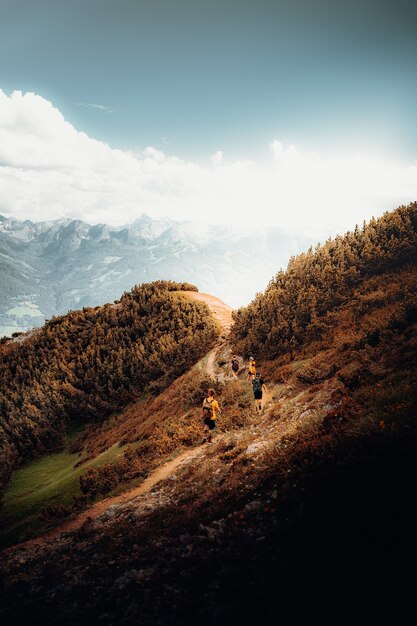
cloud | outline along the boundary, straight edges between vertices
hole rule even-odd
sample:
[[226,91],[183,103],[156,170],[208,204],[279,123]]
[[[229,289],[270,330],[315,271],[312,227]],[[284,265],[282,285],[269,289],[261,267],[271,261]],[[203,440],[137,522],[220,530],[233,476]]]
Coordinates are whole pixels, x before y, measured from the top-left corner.
[[340,232],[384,211],[417,199],[417,164],[406,166],[378,158],[328,158],[315,153],[309,154],[275,140],[265,150],[265,160],[231,160],[220,150],[207,159],[207,165],[194,163],[152,147],[136,152],[118,150],[75,129],[51,103],[35,93],[13,92],[9,97],[0,90],[0,213],[36,221],[61,217],[78,217],[91,223],[102,222],[118,225],[132,221],[144,211],[154,216],[167,216],[178,219],[197,219],[215,223],[232,223],[252,225],[271,224],[324,237],[333,232]]
[[210,157],[210,162],[214,165],[220,165],[223,161],[223,155],[224,157],[223,151],[219,150]]
[[77,103],[77,106],[79,106],[96,109],[109,113],[113,113],[115,111],[109,107],[104,105],[91,103],[79,103],[81,102]]

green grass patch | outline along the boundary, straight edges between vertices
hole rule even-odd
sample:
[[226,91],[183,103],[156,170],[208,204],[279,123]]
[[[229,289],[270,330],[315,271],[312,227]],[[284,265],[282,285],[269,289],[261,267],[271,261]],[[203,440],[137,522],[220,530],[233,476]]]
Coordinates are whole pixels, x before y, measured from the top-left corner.
[[46,505],[68,505],[73,503],[74,496],[80,495],[79,478],[88,468],[101,466],[107,463],[111,463],[122,455],[127,446],[120,446],[116,444],[95,458],[87,461],[79,467],[74,468],[75,464],[83,458],[76,454],[72,454],[68,452],[69,441],[63,451],[49,454],[30,462],[13,473],[11,480],[5,490],[0,511],[0,547],[5,547],[24,540],[46,531],[51,525],[39,518],[41,511]]

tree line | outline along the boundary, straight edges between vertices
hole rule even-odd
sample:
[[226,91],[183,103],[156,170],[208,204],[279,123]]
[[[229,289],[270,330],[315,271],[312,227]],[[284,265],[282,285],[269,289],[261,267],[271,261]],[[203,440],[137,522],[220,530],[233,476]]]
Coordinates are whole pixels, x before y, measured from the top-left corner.
[[374,218],[344,235],[329,239],[322,245],[310,248],[307,252],[291,258],[286,271],[279,271],[269,284],[264,293],[258,293],[250,305],[235,312],[232,339],[235,350],[247,356],[253,353],[260,357],[273,359],[285,354],[290,354],[299,346],[313,340],[319,340],[326,329],[326,314],[349,301],[357,284],[365,277],[382,274],[388,270],[394,270],[406,263],[415,263],[417,252],[417,202],[406,206],[402,206],[391,212],[387,212],[378,219]]

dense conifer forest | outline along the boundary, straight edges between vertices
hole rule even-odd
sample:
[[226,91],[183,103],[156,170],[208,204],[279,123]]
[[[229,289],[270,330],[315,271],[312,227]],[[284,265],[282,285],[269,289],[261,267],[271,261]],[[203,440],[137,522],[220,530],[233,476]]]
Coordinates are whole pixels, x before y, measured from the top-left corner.
[[[253,353],[259,357],[274,359],[282,357],[290,359],[294,350],[311,342],[319,342],[332,325],[332,313],[343,305],[350,304],[356,316],[361,317],[372,302],[355,301],[355,288],[365,278],[375,277],[373,300],[380,300],[381,307],[390,295],[384,292],[384,271],[394,272],[407,266],[415,267],[417,259],[417,202],[385,214],[342,236],[338,236],[291,259],[286,271],[280,271],[271,281],[264,293],[260,293],[248,307],[239,309],[235,314],[232,336],[236,350],[247,356]],[[391,320],[393,331],[398,324],[409,323],[417,317],[417,297],[412,283],[403,292],[403,320]],[[377,341],[379,328],[369,330],[370,340]]]
[[12,470],[19,462],[59,447],[68,428],[93,421],[101,422],[112,413],[144,393],[157,393],[166,387],[208,351],[218,334],[218,330],[208,308],[181,295],[182,290],[197,290],[193,285],[159,281],[134,288],[115,303],[71,312],[66,315],[50,319],[43,328],[25,334],[12,340],[2,339],[0,350],[0,486],[6,484]]

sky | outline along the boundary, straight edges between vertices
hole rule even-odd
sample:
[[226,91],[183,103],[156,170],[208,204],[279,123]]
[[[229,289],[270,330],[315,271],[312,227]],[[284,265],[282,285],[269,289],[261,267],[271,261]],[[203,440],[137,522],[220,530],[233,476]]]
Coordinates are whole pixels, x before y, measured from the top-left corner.
[[405,0],[206,0],[0,0],[0,214],[33,221],[74,216],[90,222],[128,223],[144,212],[153,216],[248,224],[254,221],[318,235],[341,231],[417,198],[417,2]]

